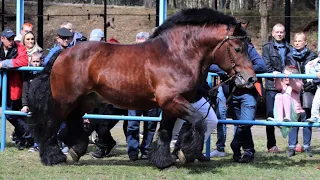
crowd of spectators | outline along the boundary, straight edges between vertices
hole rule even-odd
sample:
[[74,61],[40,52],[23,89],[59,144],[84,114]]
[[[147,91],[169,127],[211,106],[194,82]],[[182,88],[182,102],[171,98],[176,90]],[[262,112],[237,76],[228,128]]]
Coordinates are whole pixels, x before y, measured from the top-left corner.
[[[307,80],[283,78],[277,78],[278,73],[285,73],[288,77],[291,73],[308,74],[316,74],[320,79],[320,61],[318,55],[307,47],[307,36],[303,33],[295,33],[293,45],[291,45],[285,41],[285,27],[281,24],[275,24],[271,33],[272,39],[262,47],[262,56],[258,53],[252,43],[248,41],[248,53],[256,73],[273,73],[275,78],[266,78],[264,87],[261,78],[256,82],[253,89],[244,89],[236,87],[232,82],[226,83],[219,87],[216,93],[208,93],[209,87],[207,82],[203,83],[197,90],[196,97],[192,104],[197,109],[206,117],[207,127],[204,139],[204,143],[216,128],[217,130],[217,138],[216,147],[210,154],[210,158],[225,156],[226,130],[226,124],[217,124],[219,119],[226,119],[228,109],[232,114],[232,120],[255,120],[258,96],[264,96],[266,104],[266,119],[270,121],[288,122],[297,121],[314,123],[319,121],[320,91],[320,80]],[[46,65],[48,61],[55,52],[69,48],[88,39],[83,35],[75,30],[71,22],[65,20],[57,30],[55,38],[56,42],[46,55],[37,43],[32,24],[28,23],[23,24],[21,31],[16,35],[11,29],[6,29],[1,33],[0,52],[0,68],[9,69],[24,66],[40,67]],[[127,152],[130,160],[147,159],[149,150],[157,127],[157,122],[144,122],[142,135],[139,135],[140,121],[125,121],[123,128],[127,144]],[[84,127],[89,137],[94,131],[98,134],[95,143],[98,149],[90,154],[94,158],[103,158],[112,155],[118,144],[112,136],[110,130],[119,122],[112,120],[103,121],[91,119],[84,119]],[[7,109],[28,112],[28,90],[29,84],[38,72],[34,71],[23,73],[16,71],[9,71],[9,79]],[[235,125],[232,141],[230,145],[233,152],[233,162],[248,163],[254,160],[255,149],[250,125]],[[6,115],[7,120],[15,127],[11,137],[19,151],[29,147],[29,152],[39,152],[39,146],[33,139],[28,127],[21,116]],[[288,137],[288,157],[294,156],[297,151],[305,151],[308,157],[312,157],[311,148],[311,139],[312,131],[310,127],[303,127],[303,149],[298,143],[298,127],[287,128],[280,127],[283,137]],[[138,110],[125,110],[109,104],[101,104],[89,113],[112,115],[147,116],[159,116],[161,112],[159,108],[142,111]],[[266,125],[266,150],[270,153],[280,153],[281,151],[276,144],[275,127]],[[57,134],[62,153],[68,154],[68,148],[64,143],[67,133],[66,123],[62,123]],[[182,120],[178,119],[173,130],[173,143],[177,140],[189,125]],[[90,35],[89,41],[106,41],[104,32],[100,29],[93,29]],[[208,70],[219,74],[219,83],[224,81],[229,77],[216,65],[212,65]],[[136,43],[142,43],[149,38],[149,32],[141,32],[136,35]],[[174,148],[172,156],[176,158],[181,142],[171,144]],[[206,161],[211,160],[200,153],[196,158],[200,161]],[[214,100],[215,110],[211,107],[206,98]],[[120,43],[114,38],[110,38],[107,43]],[[139,144],[140,136],[144,137]]]

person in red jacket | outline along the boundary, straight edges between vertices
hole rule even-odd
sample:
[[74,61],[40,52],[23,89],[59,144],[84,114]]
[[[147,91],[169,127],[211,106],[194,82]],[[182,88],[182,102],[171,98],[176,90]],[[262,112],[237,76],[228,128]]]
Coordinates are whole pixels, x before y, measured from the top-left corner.
[[[0,69],[8,69],[15,68],[28,65],[28,58],[26,50],[24,46],[14,41],[15,33],[10,29],[6,29],[1,33],[0,52]],[[19,111],[21,108],[22,86],[22,79],[19,71],[8,71],[7,107],[5,108],[8,110],[15,110]],[[16,139],[15,141],[18,149],[22,150],[27,146],[33,146],[33,141],[29,132],[27,124],[23,120],[21,116],[6,115],[6,119],[15,127],[15,131]]]

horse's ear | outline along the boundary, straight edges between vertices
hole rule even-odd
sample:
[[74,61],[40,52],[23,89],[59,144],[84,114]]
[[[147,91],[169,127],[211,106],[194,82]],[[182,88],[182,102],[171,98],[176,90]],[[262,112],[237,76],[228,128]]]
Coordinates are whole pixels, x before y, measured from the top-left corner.
[[246,30],[250,22],[249,20],[247,23],[241,23],[242,27]]
[[240,33],[241,29],[241,22],[240,22],[238,23],[237,23],[235,27],[233,32],[233,36],[235,36]]

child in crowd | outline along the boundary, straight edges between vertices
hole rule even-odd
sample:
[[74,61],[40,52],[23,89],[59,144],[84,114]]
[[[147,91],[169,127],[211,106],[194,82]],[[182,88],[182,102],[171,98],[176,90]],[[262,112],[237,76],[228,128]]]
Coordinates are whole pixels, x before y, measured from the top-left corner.
[[[320,116],[319,107],[320,109],[320,85],[317,85],[317,89],[313,100],[312,103],[311,114],[311,118],[307,119],[308,122],[313,122],[311,123],[318,122],[319,122]],[[311,74],[316,75],[319,79],[320,77],[320,58],[316,58],[308,63],[307,64],[305,67],[306,71],[306,74]],[[308,79],[307,81],[312,81],[312,79]]]
[[[31,71],[24,74],[23,88],[22,97],[22,107],[21,111],[26,113],[29,111],[28,102],[28,98],[29,94],[28,93],[29,89],[29,85],[30,83],[36,75],[37,75],[38,71]],[[39,52],[34,52],[31,56],[30,63],[29,67],[30,66],[34,67],[38,67],[42,66],[43,62],[43,54]],[[34,142],[34,146],[29,149],[28,152],[38,152],[39,150],[39,148],[38,143]]]
[[[279,73],[279,72],[275,71],[274,73],[273,71],[275,78],[275,88],[282,93],[278,93],[275,97],[274,114],[274,118],[268,118],[268,120],[283,122],[287,122],[296,121],[299,119],[301,113],[305,112],[302,108],[300,101],[300,92],[302,88],[303,84],[301,79],[283,78],[284,79],[276,78]],[[287,75],[288,76],[291,74],[297,74],[298,70],[293,66],[286,66],[284,69],[283,73]],[[284,127],[280,127],[283,137],[286,137],[289,131],[289,128]]]

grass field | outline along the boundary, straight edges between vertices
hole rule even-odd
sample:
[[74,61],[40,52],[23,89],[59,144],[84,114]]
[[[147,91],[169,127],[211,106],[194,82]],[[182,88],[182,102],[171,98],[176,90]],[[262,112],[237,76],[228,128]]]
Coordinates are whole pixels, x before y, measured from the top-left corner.
[[[0,179],[75,179],[79,180],[90,179],[155,179],[230,179],[319,179],[319,172],[314,168],[320,165],[320,140],[319,142],[320,132],[314,130],[312,144],[314,156],[310,159],[303,153],[298,153],[295,157],[288,158],[285,152],[277,155],[266,153],[266,147],[265,127],[257,126],[253,127],[253,133],[256,150],[255,161],[249,164],[238,164],[232,162],[232,153],[229,145],[233,132],[233,126],[228,125],[228,137],[226,151],[228,153],[226,157],[213,159],[208,163],[199,163],[197,162],[183,166],[177,162],[176,168],[161,171],[151,166],[147,161],[141,160],[133,162],[129,161],[126,152],[126,146],[122,130],[122,123],[120,122],[112,131],[115,138],[120,144],[115,152],[115,156],[106,158],[99,160],[92,159],[88,154],[82,157],[78,165],[73,165],[68,155],[68,165],[62,165],[50,167],[44,166],[40,163],[38,153],[28,153],[27,150],[18,151],[10,141],[9,135],[13,128],[8,124],[7,131],[7,147],[5,152],[0,153]],[[287,140],[282,138],[278,130],[276,130],[278,146],[284,151],[287,147]],[[96,150],[94,146],[89,146],[88,152]],[[212,142],[216,142],[216,134],[212,134]],[[301,139],[302,133],[300,129],[299,136],[299,142],[303,143]]]

